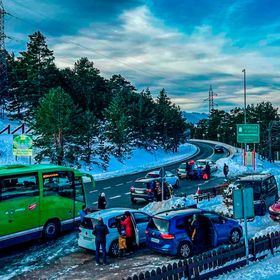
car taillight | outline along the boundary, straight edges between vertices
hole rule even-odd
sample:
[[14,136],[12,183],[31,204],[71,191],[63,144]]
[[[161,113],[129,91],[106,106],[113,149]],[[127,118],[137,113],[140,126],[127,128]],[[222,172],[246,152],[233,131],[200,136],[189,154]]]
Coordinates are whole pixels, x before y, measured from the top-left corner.
[[170,234],[161,234],[161,238],[166,239],[174,239],[174,235]]
[[135,192],[135,189],[133,185],[130,189],[130,190],[132,193]]

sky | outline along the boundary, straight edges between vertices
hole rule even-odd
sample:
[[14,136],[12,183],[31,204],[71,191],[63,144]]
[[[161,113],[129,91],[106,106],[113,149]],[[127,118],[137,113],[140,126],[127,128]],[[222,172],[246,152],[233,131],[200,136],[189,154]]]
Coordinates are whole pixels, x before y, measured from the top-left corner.
[[215,95],[215,102],[218,109],[228,110],[236,106],[243,106],[243,76],[242,69],[246,69],[247,99],[248,104],[269,101],[279,107],[280,101],[280,0],[274,0],[78,0],[3,0],[6,11],[13,16],[6,16],[6,33],[13,39],[7,39],[6,45],[8,50],[16,53],[25,49],[28,35],[39,30],[46,36],[49,47],[54,51],[56,63],[60,68],[72,66],[77,59],[85,56],[92,60],[103,76],[108,78],[113,74],[121,74],[135,85],[138,91],[149,87],[155,97],[163,87],[175,103],[185,111],[208,112],[208,104],[205,100],[208,96],[209,87],[211,84]]

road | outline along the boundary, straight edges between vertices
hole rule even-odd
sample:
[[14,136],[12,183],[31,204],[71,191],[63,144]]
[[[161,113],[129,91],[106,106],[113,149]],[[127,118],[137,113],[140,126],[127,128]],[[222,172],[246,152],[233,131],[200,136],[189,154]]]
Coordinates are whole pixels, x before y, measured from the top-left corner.
[[[93,191],[97,197],[99,193],[104,192],[106,195],[108,203],[108,207],[123,207],[136,208],[143,207],[144,203],[132,204],[130,200],[130,188],[133,184],[133,183],[137,178],[144,177],[148,171],[147,171],[134,174],[117,177],[96,182],[96,190]],[[218,184],[223,181],[221,178],[212,177],[209,181],[199,181],[197,180],[193,181],[181,180],[179,189],[175,190],[175,194],[182,193],[190,194],[196,192],[198,185],[202,190],[205,189],[210,188]],[[196,144],[199,148],[199,152],[191,159],[200,159],[211,158],[215,161],[220,158],[226,156],[226,154],[215,154],[213,149],[214,145],[197,142],[191,142]],[[165,166],[165,170],[175,173],[180,163],[181,162],[170,164]]]

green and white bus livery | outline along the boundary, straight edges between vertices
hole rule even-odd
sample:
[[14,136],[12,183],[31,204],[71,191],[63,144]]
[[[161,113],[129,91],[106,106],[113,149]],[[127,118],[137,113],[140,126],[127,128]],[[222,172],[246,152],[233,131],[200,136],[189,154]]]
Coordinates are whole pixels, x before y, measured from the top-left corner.
[[71,168],[59,166],[39,164],[41,165],[20,165],[0,166],[0,249],[34,239],[43,237],[47,239],[55,238],[61,231],[73,229],[76,223],[79,219],[79,213],[85,203],[89,207],[93,206],[94,199],[93,195],[95,186],[92,176]]

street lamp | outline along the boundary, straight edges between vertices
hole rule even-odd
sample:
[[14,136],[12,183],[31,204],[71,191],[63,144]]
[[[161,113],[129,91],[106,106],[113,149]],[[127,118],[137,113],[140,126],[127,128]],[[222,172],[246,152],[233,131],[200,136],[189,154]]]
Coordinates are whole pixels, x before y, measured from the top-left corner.
[[244,124],[248,123],[247,122],[246,113],[246,69],[243,69],[242,71],[244,74],[243,86],[244,88]]

